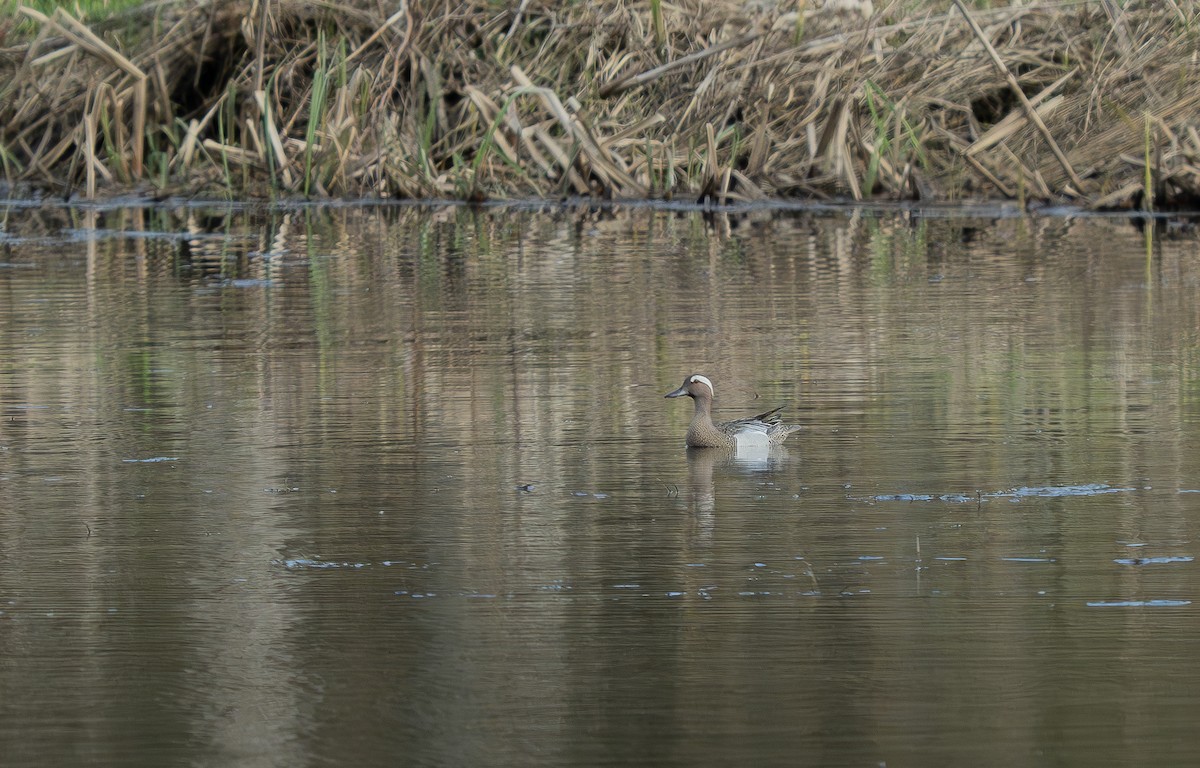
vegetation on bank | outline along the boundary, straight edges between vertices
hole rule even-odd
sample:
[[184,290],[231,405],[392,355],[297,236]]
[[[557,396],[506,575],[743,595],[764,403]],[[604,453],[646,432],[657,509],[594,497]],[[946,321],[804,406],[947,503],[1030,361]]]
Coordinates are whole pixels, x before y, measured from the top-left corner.
[[91,197],[120,192],[214,196],[373,196],[469,199],[529,197],[670,198],[719,202],[770,199],[962,201],[976,198],[1067,201],[1098,207],[1191,207],[1200,197],[1200,1],[1168,0],[1164,3],[1060,2],[985,8],[960,3],[879,3],[826,0],[518,2],[320,2],[313,0],[123,3],[81,22],[68,8],[22,5],[0,21],[0,175],[9,186]]

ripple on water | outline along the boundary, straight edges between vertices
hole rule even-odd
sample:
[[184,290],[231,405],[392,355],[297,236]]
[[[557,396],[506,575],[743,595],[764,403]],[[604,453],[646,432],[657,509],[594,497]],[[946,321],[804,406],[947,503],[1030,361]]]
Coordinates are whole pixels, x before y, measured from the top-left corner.
[[1121,608],[1140,607],[1148,607],[1152,608],[1163,607],[1181,607],[1190,605],[1192,601],[1188,600],[1164,599],[1153,599],[1149,600],[1124,600],[1102,601],[1089,601],[1086,603],[1087,607]]
[[[322,560],[314,558],[297,557],[273,560],[272,564],[277,565],[289,570],[362,569],[371,567],[373,563],[363,562]],[[421,563],[399,560],[383,560],[377,564],[382,567],[403,567],[413,570],[426,570],[437,563]]]
[[910,502],[923,501],[939,501],[949,503],[965,503],[980,500],[980,497],[956,493],[936,494],[894,493],[896,494],[882,494],[869,497],[866,500],[875,501],[906,501]]
[[300,558],[277,561],[278,563],[291,570],[306,570],[310,569],[314,570],[327,569],[355,569],[367,567],[367,563],[323,561]]
[[1113,560],[1117,564],[1137,566],[1156,564],[1179,563],[1193,562],[1195,557],[1189,556],[1155,556],[1157,557],[1134,558],[1119,558]]
[[1131,487],[1116,487],[1100,483],[1058,486],[1024,486],[1006,490],[989,492],[972,495],[957,493],[936,494],[932,493],[893,493],[874,495],[862,500],[879,502],[896,501],[914,502],[927,501],[937,501],[949,503],[964,503],[985,501],[992,498],[1017,499],[1027,497],[1082,497],[1116,493],[1131,492],[1139,489]]
[[992,493],[985,495],[1004,498],[1024,497],[1028,496],[1041,497],[1080,496],[1089,496],[1114,493],[1131,492],[1138,489],[1131,487],[1115,487],[1099,483],[1078,485],[1020,487],[1014,489]]

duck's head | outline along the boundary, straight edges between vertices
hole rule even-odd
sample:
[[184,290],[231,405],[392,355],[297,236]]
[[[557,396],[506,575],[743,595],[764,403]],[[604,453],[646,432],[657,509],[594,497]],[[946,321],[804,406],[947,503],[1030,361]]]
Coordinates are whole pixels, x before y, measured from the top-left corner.
[[682,385],[677,389],[664,395],[667,398],[674,398],[684,396],[688,396],[693,398],[702,397],[711,399],[715,394],[711,381],[703,375],[697,374],[693,374],[685,379]]

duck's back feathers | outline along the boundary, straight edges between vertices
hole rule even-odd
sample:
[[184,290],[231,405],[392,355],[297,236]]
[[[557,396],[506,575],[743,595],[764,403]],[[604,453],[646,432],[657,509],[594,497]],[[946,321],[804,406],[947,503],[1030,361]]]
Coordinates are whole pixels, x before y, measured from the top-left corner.
[[737,439],[738,435],[748,432],[755,432],[764,434],[772,445],[780,443],[790,434],[802,428],[798,425],[788,425],[780,423],[781,419],[780,414],[783,406],[771,410],[753,417],[743,418],[715,424],[716,429],[724,434]]

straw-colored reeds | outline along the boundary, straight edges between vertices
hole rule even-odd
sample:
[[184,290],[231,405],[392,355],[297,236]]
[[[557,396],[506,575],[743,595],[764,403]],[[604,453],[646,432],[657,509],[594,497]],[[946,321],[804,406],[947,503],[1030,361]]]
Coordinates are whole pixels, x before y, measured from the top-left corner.
[[1070,200],[1095,207],[1154,200],[1159,207],[1190,202],[1200,189],[1200,86],[1196,85],[1198,4],[1182,0],[1121,6],[1111,1],[1030,4],[983,10],[956,0],[941,5],[895,2],[879,7],[842,0],[711,2],[701,0],[573,3],[403,2],[381,15],[378,2],[327,3],[295,0],[153,3],[101,25],[86,26],[61,9],[48,16],[25,7],[0,52],[0,171],[8,184],[87,194],[138,189],[154,194],[344,196],[483,199],[501,197],[683,198],[719,202],[775,198],[956,200],[987,198]]

